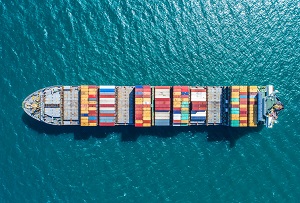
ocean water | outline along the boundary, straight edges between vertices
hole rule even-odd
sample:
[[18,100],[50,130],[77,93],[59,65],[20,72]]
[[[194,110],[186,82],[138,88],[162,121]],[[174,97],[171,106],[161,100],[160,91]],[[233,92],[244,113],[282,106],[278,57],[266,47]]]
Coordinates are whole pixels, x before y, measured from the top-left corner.
[[[231,0],[172,1],[168,0],[123,0],[119,1],[55,0],[40,1],[30,0],[0,0],[1,27],[0,62],[1,71],[0,78],[0,202],[281,202],[298,202],[300,197],[300,147],[300,105],[300,2],[293,0],[249,0],[245,1]],[[55,84],[69,85],[92,84],[132,85],[139,84],[164,85],[259,85],[273,84],[280,92],[279,96],[286,107],[273,129],[235,129],[220,127],[164,128],[139,129],[119,127],[113,128],[60,128],[39,124],[24,114],[21,105],[23,99],[33,91]]]

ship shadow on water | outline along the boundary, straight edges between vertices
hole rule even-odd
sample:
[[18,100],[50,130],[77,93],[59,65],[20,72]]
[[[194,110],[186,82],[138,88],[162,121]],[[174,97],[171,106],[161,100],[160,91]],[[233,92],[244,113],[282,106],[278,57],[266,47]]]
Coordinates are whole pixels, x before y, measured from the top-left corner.
[[105,138],[109,135],[113,133],[121,134],[121,141],[136,141],[140,136],[144,136],[148,135],[153,136],[164,138],[174,137],[181,133],[188,133],[194,136],[198,133],[205,133],[207,137],[207,142],[219,142],[224,141],[229,142],[230,147],[234,147],[237,140],[242,137],[250,133],[258,132],[262,130],[263,126],[255,128],[235,128],[223,126],[200,126],[178,127],[172,127],[174,126],[166,127],[137,128],[133,126],[126,126],[104,127],[91,127],[69,126],[54,126],[42,123],[32,118],[25,113],[22,116],[23,122],[30,128],[42,134],[53,135],[57,136],[66,133],[74,133],[74,140],[86,140],[91,137],[100,138]]

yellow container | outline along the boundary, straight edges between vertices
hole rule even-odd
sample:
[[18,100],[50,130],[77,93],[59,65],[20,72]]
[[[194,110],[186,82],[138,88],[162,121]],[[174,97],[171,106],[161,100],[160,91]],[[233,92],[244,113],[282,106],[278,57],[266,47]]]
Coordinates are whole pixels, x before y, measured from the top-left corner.
[[238,120],[239,118],[239,114],[231,114],[230,117],[231,120]]
[[239,105],[239,102],[231,102],[231,104],[235,104]]
[[189,102],[189,98],[182,98],[182,102],[183,101]]
[[181,92],[173,92],[174,97],[175,95],[178,96],[176,95],[181,95]]
[[239,120],[248,120],[247,117],[240,117]]
[[98,101],[89,101],[89,104],[93,104],[93,105],[98,103],[96,102]]
[[231,86],[232,89],[239,89],[239,86]]
[[135,123],[143,123],[143,121],[141,120],[135,120]]
[[143,123],[143,127],[150,127],[152,125],[149,123]]
[[182,111],[189,111],[189,108],[181,108]]
[[247,123],[240,123],[240,127],[247,127]]
[[151,102],[151,98],[142,98],[144,102]]
[[84,123],[80,123],[81,126],[88,126],[88,123],[86,122]]
[[142,103],[143,102],[143,98],[135,98],[135,102],[139,102]]
[[93,110],[93,111],[97,110],[97,107],[89,107],[88,110]]
[[89,123],[88,126],[97,126],[97,123]]
[[240,105],[240,108],[246,108],[247,110],[247,105]]
[[182,98],[174,98],[173,101],[176,102],[182,101]]
[[135,101],[135,104],[142,104],[144,102],[140,101]]
[[175,101],[174,103],[173,101],[173,106],[179,106],[180,107],[181,106],[181,102],[179,101]]
[[143,117],[145,115],[150,116],[151,115],[151,111],[143,111]]
[[151,117],[147,117],[143,116],[143,120],[147,121],[151,120]]
[[189,120],[181,120],[181,123],[189,123]]
[[231,97],[239,97],[240,93],[239,95],[239,92],[231,92]]

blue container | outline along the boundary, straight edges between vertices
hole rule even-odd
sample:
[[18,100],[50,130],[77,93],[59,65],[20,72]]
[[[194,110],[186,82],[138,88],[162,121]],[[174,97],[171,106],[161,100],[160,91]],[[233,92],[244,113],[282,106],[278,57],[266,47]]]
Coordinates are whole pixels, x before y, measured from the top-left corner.
[[97,120],[97,117],[93,116],[91,116],[87,118],[89,119],[87,120]]
[[247,98],[247,95],[240,95],[240,98]]
[[106,114],[111,114],[115,113],[115,110],[99,110],[99,113],[102,114],[102,113],[104,114],[108,113]]
[[88,117],[88,114],[81,114],[81,117]]
[[239,100],[239,98],[231,98],[231,101],[234,102],[238,102]]
[[115,89],[99,89],[99,92],[104,92],[102,93],[107,92],[115,92]]
[[144,88],[143,87],[143,85],[136,85],[135,88],[140,89]]

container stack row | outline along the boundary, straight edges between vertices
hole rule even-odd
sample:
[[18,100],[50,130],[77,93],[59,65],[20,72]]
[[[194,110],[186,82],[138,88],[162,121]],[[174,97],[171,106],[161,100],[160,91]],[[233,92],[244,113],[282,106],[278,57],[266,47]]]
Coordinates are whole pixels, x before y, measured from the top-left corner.
[[188,86],[174,86],[173,89],[173,126],[188,126],[189,124],[189,116],[190,112],[189,111],[190,95],[190,91]]
[[239,89],[239,106],[240,112],[239,117],[240,127],[247,127],[248,122],[247,121],[248,112],[247,103],[247,86],[240,86]]
[[239,127],[240,125],[240,94],[240,90],[239,86],[231,86],[230,97],[230,126],[235,127]]
[[136,86],[135,87],[135,126],[138,127],[150,127],[151,125],[151,87],[149,86],[144,86],[138,85]]
[[116,102],[116,99],[115,86],[99,86],[99,126],[115,126],[116,110],[115,106]]
[[80,102],[81,100],[81,107],[80,112],[81,110],[81,115],[80,122],[81,126],[97,126],[98,122],[97,123],[98,119],[97,120],[98,111],[97,107],[98,105],[98,101],[97,97],[98,87],[96,86],[92,86],[82,85],[80,89],[81,95]]
[[207,124],[210,125],[218,125],[222,124],[222,87],[216,86],[208,86],[207,89],[207,101],[208,105],[207,110]]
[[169,126],[170,124],[170,112],[171,108],[170,93],[170,86],[155,86],[154,102],[155,106],[154,117],[155,120],[154,121],[155,126]]
[[248,126],[251,127],[256,127],[257,125],[257,98],[258,90],[257,86],[248,86]]
[[207,116],[207,89],[203,87],[192,87],[191,90],[191,119],[190,124],[193,125],[202,125],[206,124]]
[[116,123],[119,125],[133,125],[134,123],[134,86],[116,86],[116,111],[117,109]]

